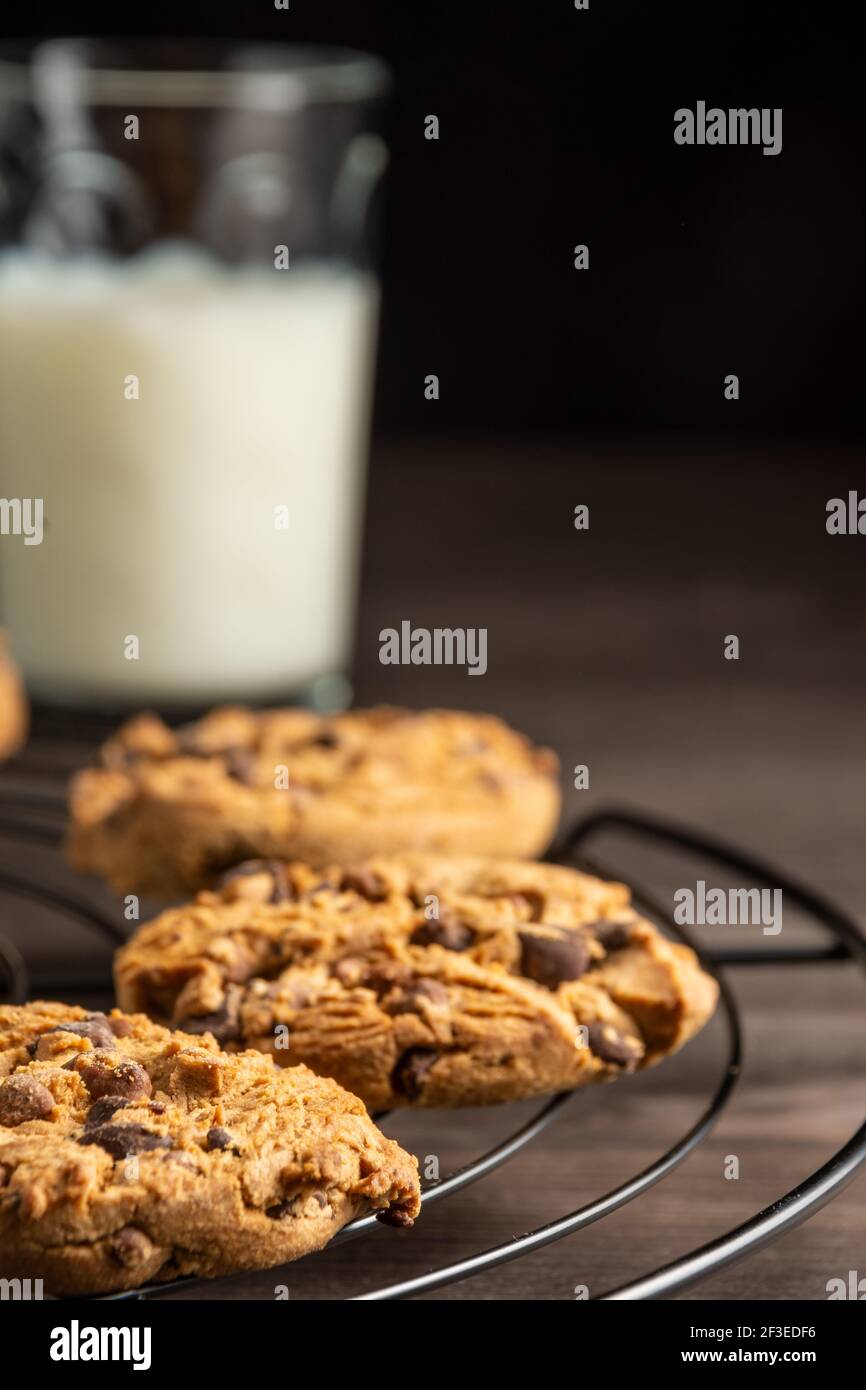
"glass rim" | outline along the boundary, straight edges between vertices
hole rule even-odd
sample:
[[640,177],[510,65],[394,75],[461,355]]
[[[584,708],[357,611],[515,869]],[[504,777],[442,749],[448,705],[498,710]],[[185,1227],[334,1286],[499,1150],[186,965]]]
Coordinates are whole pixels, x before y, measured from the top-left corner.
[[[124,105],[198,107],[239,105],[287,111],[310,102],[364,101],[386,94],[391,82],[390,70],[383,59],[366,52],[338,46],[270,41],[189,40],[70,37],[0,45],[0,95],[27,101],[52,82],[51,63],[63,64],[65,82],[74,81],[76,98],[95,106]],[[214,63],[218,56],[249,65],[232,67],[161,66],[137,61],[160,46],[168,50],[172,44],[186,51],[192,50]],[[113,49],[132,59],[133,66],[99,59]]]

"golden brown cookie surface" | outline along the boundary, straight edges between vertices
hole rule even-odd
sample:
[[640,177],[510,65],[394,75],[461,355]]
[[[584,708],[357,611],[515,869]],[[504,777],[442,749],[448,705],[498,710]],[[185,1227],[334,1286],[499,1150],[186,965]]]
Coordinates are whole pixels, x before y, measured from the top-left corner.
[[398,1105],[473,1105],[520,1099],[603,1080],[657,1061],[686,1042],[713,1013],[717,989],[688,948],[671,943],[630,908],[628,890],[563,867],[525,862],[407,855],[323,872],[302,864],[256,861],[227,874],[222,887],[143,925],[116,959],[115,975],[120,1003],[189,1030],[211,1028],[227,1048],[255,1046],[287,1065],[301,1060],[359,1095],[372,1111]]
[[552,836],[560,807],[554,754],[534,746],[495,717],[447,711],[410,712],[386,707],[325,717],[297,709],[255,712],[227,707],[175,732],[153,715],[141,715],[127,723],[102,750],[102,766],[79,773],[72,782],[68,853],[75,868],[103,876],[119,891],[175,895],[205,886],[224,868],[247,857],[297,858],[319,865],[408,850],[530,856],[542,851]]
[[93,1014],[61,1004],[36,1003],[20,1007],[0,1007],[0,1277],[43,1279],[48,1293],[105,1292],[188,1274],[213,1275],[280,1264],[323,1246],[349,1219],[372,1209],[393,1225],[410,1225],[420,1206],[416,1161],[378,1131],[355,1096],[304,1068],[278,1069],[261,1053],[225,1054],[211,1037],[172,1033],[139,1016]]

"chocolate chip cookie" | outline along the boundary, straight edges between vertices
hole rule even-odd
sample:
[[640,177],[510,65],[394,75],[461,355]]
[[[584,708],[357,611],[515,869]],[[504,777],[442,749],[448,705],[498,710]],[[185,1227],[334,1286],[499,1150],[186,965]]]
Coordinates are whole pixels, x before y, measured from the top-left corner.
[[189,1274],[210,1276],[280,1264],[320,1248],[354,1216],[374,1209],[388,1225],[410,1226],[420,1207],[417,1162],[380,1133],[356,1098],[303,1066],[282,1070],[259,1052],[227,1054],[198,1026],[194,1036],[161,1028],[142,1016],[90,1014],[79,1008],[40,1002],[21,1007],[0,1007],[0,1277],[43,1279],[47,1293],[64,1294],[114,1291]]
[[26,739],[29,723],[29,705],[18,670],[8,653],[6,635],[0,630],[0,760],[10,757],[20,749]]
[[409,855],[320,871],[304,864],[262,860],[243,864],[226,874],[220,886],[142,926],[116,958],[115,978],[120,1003],[190,1032],[210,1030],[227,1049],[254,1046],[286,1065],[301,1061],[358,1094],[372,1111],[393,1106],[457,1106],[509,1101],[606,1080],[658,1061],[684,1044],[712,1015],[718,990],[687,947],[672,943],[631,908],[627,888],[562,867],[526,862]]
[[350,712],[326,718],[298,709],[255,712],[226,707],[185,728],[172,731],[156,716],[144,714],[128,722],[102,749],[102,767],[80,772],[72,783],[68,853],[74,868],[106,877],[118,891],[175,895],[209,885],[220,870],[251,855],[297,858],[318,866],[411,849],[450,853],[534,855],[543,849],[553,833],[559,810],[556,757],[548,750],[538,749],[495,717],[444,711],[412,712],[389,708]]

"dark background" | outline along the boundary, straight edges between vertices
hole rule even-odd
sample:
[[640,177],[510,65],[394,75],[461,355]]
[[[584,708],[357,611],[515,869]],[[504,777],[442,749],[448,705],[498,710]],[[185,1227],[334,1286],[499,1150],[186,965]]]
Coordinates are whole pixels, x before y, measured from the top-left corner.
[[[575,12],[572,0],[527,4],[492,1],[292,0],[288,13],[266,1],[101,6],[82,0],[76,4],[45,4],[5,21],[5,34],[117,33],[330,42],[372,49],[387,57],[395,72],[384,253],[384,315],[376,416],[380,427],[430,431],[491,428],[700,427],[825,434],[860,431],[863,358],[866,146],[854,6],[805,3],[632,3],[592,0],[588,12]],[[673,112],[702,98],[711,106],[783,107],[783,151],[769,158],[757,147],[683,148],[673,142]],[[722,398],[723,377],[731,371],[740,376],[741,399],[734,406]],[[423,378],[433,371],[441,376],[441,401],[424,401]],[[574,271],[572,248],[579,242],[590,246],[590,271]],[[424,116],[440,116],[440,142],[424,140]]]

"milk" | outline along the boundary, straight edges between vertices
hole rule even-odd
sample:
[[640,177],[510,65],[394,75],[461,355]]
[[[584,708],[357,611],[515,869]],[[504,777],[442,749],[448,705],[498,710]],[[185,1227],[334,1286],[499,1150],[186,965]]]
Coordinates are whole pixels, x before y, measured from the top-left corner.
[[38,261],[16,252],[0,258],[0,496],[44,499],[43,543],[25,545],[22,536],[0,536],[0,609],[32,692],[43,698],[79,701],[210,701],[226,698],[291,696],[319,676],[344,669],[350,650],[377,304],[376,283],[358,273],[320,264],[279,271],[225,269],[185,248],[165,246],[132,261]]

